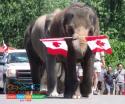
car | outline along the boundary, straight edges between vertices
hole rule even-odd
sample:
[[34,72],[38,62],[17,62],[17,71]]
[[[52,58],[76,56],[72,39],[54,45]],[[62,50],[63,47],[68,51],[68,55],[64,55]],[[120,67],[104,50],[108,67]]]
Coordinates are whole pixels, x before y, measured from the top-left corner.
[[[3,86],[3,64],[4,63],[0,63],[0,93],[2,92]],[[8,47],[8,49],[6,50],[2,47],[4,46],[0,46],[0,62],[1,62],[1,59],[2,61],[4,54],[5,56],[5,52],[9,51],[7,50],[13,50],[17,48],[12,47]]]
[[14,92],[17,93],[15,92],[22,90],[20,91],[24,91],[28,89],[28,90],[31,89],[32,81],[31,75],[29,62],[26,51],[25,49],[16,49],[14,50],[9,50],[9,51],[4,53],[3,57],[0,61],[0,68],[2,75],[2,80],[1,78],[2,84],[1,84],[2,86],[1,87],[3,88],[3,92],[6,93]]

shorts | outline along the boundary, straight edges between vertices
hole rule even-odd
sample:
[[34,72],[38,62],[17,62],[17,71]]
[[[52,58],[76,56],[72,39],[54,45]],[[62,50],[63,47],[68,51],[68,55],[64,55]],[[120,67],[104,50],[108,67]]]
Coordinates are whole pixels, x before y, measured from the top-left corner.
[[100,61],[96,61],[95,63],[94,61],[94,68],[95,72],[101,72],[101,68],[102,64]]
[[123,93],[125,88],[125,87],[124,83],[122,83],[118,82],[116,86],[117,90],[120,91],[120,88]]

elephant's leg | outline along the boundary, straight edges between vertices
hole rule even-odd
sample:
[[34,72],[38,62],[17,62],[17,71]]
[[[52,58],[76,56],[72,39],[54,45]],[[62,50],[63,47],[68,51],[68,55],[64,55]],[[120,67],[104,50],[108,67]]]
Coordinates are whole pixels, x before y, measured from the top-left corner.
[[39,68],[41,64],[41,62],[42,62],[38,56],[35,52],[32,46],[31,40],[27,40],[26,47],[26,49],[28,57],[29,60],[31,73],[33,85],[33,87],[32,85],[33,91],[40,91],[40,72]]
[[80,87],[80,83],[82,82],[83,76],[83,71],[81,70],[83,70],[81,66],[81,64],[77,63],[76,68],[77,77],[78,81],[78,85],[77,90],[76,89],[74,96],[73,94],[73,98],[77,99],[81,98]]
[[39,65],[36,61],[30,60],[31,72],[32,79],[33,83],[33,91],[37,93],[38,92],[40,91],[40,69],[39,71],[40,63]]
[[57,81],[57,91],[59,94],[63,94],[64,92],[64,84],[65,76],[65,72],[64,67],[62,63],[59,63],[58,67],[58,71],[57,74],[58,72]]
[[42,77],[41,78],[40,87],[40,91],[47,91],[47,74],[45,70],[44,73]]
[[91,92],[92,82],[92,74],[93,66],[93,62],[92,58],[93,56],[90,50],[91,49],[87,49],[85,56],[83,60],[83,62],[81,62],[81,64],[83,68],[83,78],[82,82],[80,86],[81,93],[83,97],[88,97]]
[[45,69],[45,65],[42,65],[40,68],[41,77],[40,80],[40,91],[47,91],[47,74]]
[[48,55],[46,59],[46,65],[47,77],[47,81],[48,95],[53,96],[58,96],[57,89],[57,75],[55,67],[56,67],[56,60],[55,56],[49,55]]
[[68,53],[67,60],[66,64],[64,65],[65,67],[65,86],[64,97],[67,98],[72,98],[75,93],[76,90],[78,86],[78,82],[76,72],[76,60],[73,54],[74,53]]
[[80,83],[78,83],[78,86],[76,90],[74,95],[73,96],[74,99],[78,99],[81,98],[80,87]]

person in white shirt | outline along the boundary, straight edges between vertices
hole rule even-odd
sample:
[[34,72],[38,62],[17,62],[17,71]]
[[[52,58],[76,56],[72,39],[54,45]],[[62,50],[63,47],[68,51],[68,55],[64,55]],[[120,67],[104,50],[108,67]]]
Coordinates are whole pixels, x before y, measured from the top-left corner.
[[98,94],[98,90],[97,85],[99,80],[100,74],[102,67],[105,67],[105,61],[104,56],[104,52],[97,52],[95,53],[94,64],[94,68],[93,81],[93,86],[92,91],[93,89],[93,94],[96,95]]
[[124,86],[125,82],[125,69],[124,69],[122,64],[120,62],[117,66],[117,68],[115,72],[116,82],[116,94],[121,95],[123,94],[121,93],[123,93],[125,89],[125,84]]
[[98,84],[99,88],[98,86],[100,93],[100,94],[104,94],[105,92],[105,81],[104,76],[107,70],[106,69],[104,66],[102,66],[99,78],[98,79]]

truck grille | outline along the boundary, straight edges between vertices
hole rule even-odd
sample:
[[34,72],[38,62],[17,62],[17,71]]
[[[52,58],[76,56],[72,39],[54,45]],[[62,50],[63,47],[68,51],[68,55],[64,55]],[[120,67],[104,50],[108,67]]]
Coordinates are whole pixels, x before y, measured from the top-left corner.
[[31,72],[30,70],[16,70],[16,79],[22,81],[23,82],[27,82],[25,83],[29,82],[27,83],[32,83]]

